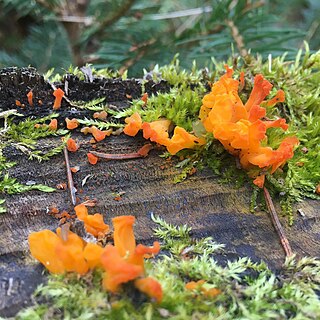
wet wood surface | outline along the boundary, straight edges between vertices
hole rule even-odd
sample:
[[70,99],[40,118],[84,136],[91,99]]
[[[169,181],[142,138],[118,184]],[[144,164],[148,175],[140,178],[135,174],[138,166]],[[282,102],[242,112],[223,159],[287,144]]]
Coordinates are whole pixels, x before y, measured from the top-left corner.
[[[155,149],[145,158],[116,161],[100,161],[94,167],[88,163],[86,154],[91,149],[90,138],[75,132],[72,137],[82,145],[76,153],[69,153],[71,166],[80,166],[80,171],[73,175],[78,197],[81,201],[88,199],[97,199],[97,206],[89,209],[90,213],[98,212],[103,214],[108,224],[114,216],[131,214],[136,217],[135,233],[139,242],[150,243],[154,238],[152,230],[155,226],[151,218],[151,214],[160,216],[168,222],[179,225],[186,224],[193,228],[192,235],[197,238],[210,236],[216,241],[227,245],[219,260],[234,259],[243,256],[249,256],[255,261],[265,260],[274,269],[280,268],[284,260],[284,253],[267,212],[249,213],[249,206],[252,189],[249,185],[238,189],[232,184],[221,184],[218,178],[208,169],[198,172],[181,183],[174,184],[173,179],[179,171],[174,164],[160,157],[161,150]],[[29,256],[27,238],[30,232],[46,229],[56,230],[59,221],[48,213],[48,208],[53,206],[71,212],[72,208],[69,190],[58,190],[52,193],[35,191],[14,195],[5,195],[7,212],[0,217],[0,316],[11,316],[24,306],[30,304],[30,296],[36,286],[44,280],[43,268]],[[22,183],[36,182],[53,187],[61,183],[67,183],[67,179],[63,153],[57,155],[45,162],[30,161],[25,154],[18,151],[11,145],[4,149],[4,154],[10,161],[15,160],[19,164],[10,170],[10,175]],[[301,256],[320,256],[320,222],[319,203],[315,201],[305,201],[297,204],[294,210],[301,209],[306,216],[295,215],[295,224],[290,228],[285,218],[281,219],[294,252]],[[50,86],[38,78],[30,84],[28,79],[24,80],[23,85],[12,80],[5,85],[0,71],[0,109],[7,110],[12,108],[12,104],[17,95],[28,92],[30,86],[36,87],[40,82],[38,95],[48,107],[41,111],[42,115],[52,112],[49,101],[53,101],[50,95]],[[141,136],[133,138],[121,135],[112,136],[97,144],[97,151],[112,153],[122,153],[135,152],[146,143]],[[138,81],[132,81],[125,85],[119,81],[106,96],[107,100],[121,107],[128,106],[126,94],[138,96],[142,93]],[[78,81],[82,96],[78,100],[90,100],[107,93],[92,89],[94,85],[101,87],[101,83],[97,84],[85,84]],[[53,137],[40,140],[39,147],[47,151],[60,143],[60,137]],[[68,87],[74,100],[78,91],[76,81]],[[74,110],[66,104],[62,109],[63,116],[68,116]],[[107,80],[103,90],[108,90]],[[28,114],[36,114],[37,108]],[[115,89],[122,88],[121,94]],[[122,198],[117,200],[119,193]]]

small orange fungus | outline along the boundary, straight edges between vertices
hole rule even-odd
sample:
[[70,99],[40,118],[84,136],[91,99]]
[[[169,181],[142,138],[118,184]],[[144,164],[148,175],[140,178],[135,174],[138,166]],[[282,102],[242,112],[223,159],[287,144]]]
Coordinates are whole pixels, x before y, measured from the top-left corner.
[[66,126],[67,124],[67,129],[72,130],[78,127],[79,125],[79,124],[78,120],[74,118],[70,120],[69,118],[65,118]]
[[145,157],[146,157],[151,149],[152,149],[152,145],[150,144],[146,144],[140,148],[137,152],[140,156]]
[[21,107],[22,105],[20,101],[19,100],[15,100],[15,102],[16,106]]
[[95,156],[91,153],[87,153],[87,157],[90,164],[95,165],[98,161],[99,158]]
[[68,151],[72,152],[76,152],[79,148],[79,147],[74,139],[70,138],[67,141],[67,147]]
[[189,133],[183,128],[176,126],[174,130],[174,133],[167,146],[167,150],[173,155],[180,151],[181,150],[187,148],[194,148],[195,145],[201,145],[205,143],[205,139],[200,139],[193,135]]
[[33,106],[33,94],[32,90],[30,90],[27,95],[28,102],[30,106]]
[[84,257],[86,260],[90,269],[94,269],[98,267],[102,267],[101,260],[101,256],[103,252],[104,249],[100,246],[94,243],[88,243],[84,249]]
[[101,120],[106,120],[106,119],[108,115],[106,111],[102,111],[100,112],[96,112],[93,114],[93,118]]
[[263,188],[265,179],[265,175],[260,175],[258,176],[254,179],[253,183],[260,188]]
[[77,173],[80,169],[80,167],[78,166],[74,166],[76,167],[72,167],[69,169],[73,172],[71,173]]
[[105,137],[110,135],[111,133],[111,131],[102,131],[96,127],[94,126],[91,127],[91,132],[96,141],[101,141],[105,139]]
[[109,291],[114,292],[118,291],[120,285],[129,281],[135,279],[143,274],[143,268],[140,266],[132,264],[125,260],[119,253],[116,247],[107,244],[101,257],[102,265],[106,272],[103,279],[103,285],[105,289]]
[[84,222],[84,226],[87,232],[91,234],[96,237],[106,234],[109,230],[109,226],[103,222],[103,217],[101,214],[97,213],[93,215],[89,215],[86,206],[83,204],[79,204],[81,205],[78,205],[74,208],[78,219]]
[[135,136],[141,128],[142,124],[142,121],[140,116],[139,113],[135,112],[135,113],[125,119],[126,125],[124,128],[123,132],[127,135],[131,136]]
[[142,97],[141,98],[141,99],[144,103],[146,106],[148,99],[148,93],[144,93]]
[[191,291],[195,291],[204,295],[205,296],[213,298],[220,294],[221,292],[221,290],[217,288],[213,287],[212,287],[203,280],[200,280],[196,282],[194,281],[188,282],[185,286],[186,289]]
[[[153,278],[144,276],[144,263],[143,259],[159,252],[160,248],[159,243],[155,242],[153,247],[148,247],[141,245],[136,246],[136,243],[133,231],[133,225],[136,219],[132,216],[120,216],[113,219],[114,229],[114,245],[108,245],[104,248],[95,243],[87,243],[81,238],[67,228],[57,229],[56,233],[49,230],[45,230],[30,234],[29,239],[29,243],[32,256],[42,263],[50,272],[61,274],[67,272],[75,272],[81,275],[85,274],[91,269],[100,268],[104,270],[103,281],[103,287],[110,292],[117,292],[122,284],[133,281],[136,288],[158,302],[161,302],[163,295],[162,289],[160,283]],[[104,223],[101,214],[89,215],[85,204],[79,204],[74,209],[79,220],[83,221],[87,230],[88,226],[98,232],[107,232],[110,228]]]
[[50,130],[55,131],[56,131],[58,127],[58,123],[57,119],[52,119],[49,124],[48,126]]
[[147,278],[143,278],[135,280],[134,284],[137,289],[146,294],[151,298],[155,299],[156,300],[159,304],[162,300],[163,295],[162,288],[159,282],[154,279],[150,277],[145,277]]
[[170,120],[165,119],[161,119],[149,123],[147,122],[146,122],[142,124],[143,133],[143,137],[146,139],[150,139],[151,141],[156,142],[162,145],[166,146],[169,142],[169,135],[168,133],[171,122]]
[[60,108],[61,106],[62,99],[64,95],[64,93],[62,89],[58,88],[59,89],[54,90],[53,94],[55,97],[54,106],[53,104],[53,109],[56,110]]
[[89,127],[83,127],[80,131],[80,132],[85,134],[86,135],[89,133],[91,133],[91,128]]
[[198,290],[205,284],[205,280],[198,280],[197,282],[193,281],[186,283],[185,288],[188,290]]

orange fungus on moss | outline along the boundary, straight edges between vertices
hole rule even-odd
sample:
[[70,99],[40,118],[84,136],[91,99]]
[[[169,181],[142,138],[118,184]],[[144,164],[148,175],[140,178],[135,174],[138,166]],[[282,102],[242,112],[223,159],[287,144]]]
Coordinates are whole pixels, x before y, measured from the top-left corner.
[[57,119],[52,119],[49,124],[49,126],[48,124],[50,130],[55,131],[56,131],[58,127],[58,123]]
[[143,278],[135,280],[134,284],[136,288],[140,290],[142,292],[148,295],[149,297],[155,299],[159,304],[162,300],[163,296],[162,288],[159,282],[154,279],[150,277],[145,277],[147,278]]
[[124,128],[123,132],[127,135],[131,136],[135,136],[141,128],[142,124],[142,121],[140,116],[139,113],[135,112],[135,113],[125,119],[126,126]]
[[[285,98],[284,92],[280,89],[274,98],[265,102],[264,100],[271,90],[272,86],[261,74],[256,75],[254,79],[254,86],[247,102],[244,105],[238,94],[239,82],[232,79],[233,70],[227,67],[227,73],[223,76],[213,85],[210,93],[203,97],[202,106],[200,110],[200,119],[207,131],[212,132],[215,138],[219,140],[226,149],[232,154],[239,157],[241,165],[244,169],[248,170],[257,166],[262,169],[270,169],[271,173],[281,166],[289,159],[293,157],[293,150],[299,143],[297,138],[293,137],[285,138],[281,143],[278,149],[275,150],[270,147],[266,146],[267,140],[267,129],[272,127],[287,130],[288,126],[284,119],[277,119],[272,121],[263,119],[266,115],[266,110],[264,106],[272,106],[279,102],[283,102]],[[257,177],[253,182],[262,189],[264,182],[264,175]]]

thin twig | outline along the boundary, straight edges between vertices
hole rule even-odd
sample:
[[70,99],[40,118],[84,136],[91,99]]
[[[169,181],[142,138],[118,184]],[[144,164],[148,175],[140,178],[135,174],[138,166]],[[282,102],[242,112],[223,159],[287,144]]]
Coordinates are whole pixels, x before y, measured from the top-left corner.
[[136,0],[129,0],[123,4],[119,9],[119,10],[114,13],[115,14],[110,17],[108,17],[100,23],[99,27],[94,36],[99,36],[104,33],[106,28],[112,25],[116,22],[128,12],[133,5],[135,1]]
[[65,146],[63,150],[64,152],[65,160],[67,173],[68,185],[70,192],[72,204],[75,206],[76,204],[76,199],[74,183],[73,181],[72,174],[69,161],[68,152],[67,148]]
[[292,250],[289,242],[286,236],[279,219],[273,203],[270,195],[268,190],[264,186],[263,191],[264,189],[264,195],[268,209],[269,210],[273,225],[280,239],[280,241],[287,257],[289,257],[293,255]]
[[248,52],[245,47],[242,35],[240,34],[239,30],[232,20],[226,20],[226,23],[229,28],[230,28],[231,32],[231,34],[235,42],[240,54],[242,57],[246,57],[248,54]]
[[146,157],[151,149],[152,149],[152,145],[150,144],[146,144],[136,152],[132,153],[116,154],[110,154],[99,152],[94,151],[90,151],[91,154],[99,158],[105,159],[108,160],[120,160],[133,159],[137,158]]

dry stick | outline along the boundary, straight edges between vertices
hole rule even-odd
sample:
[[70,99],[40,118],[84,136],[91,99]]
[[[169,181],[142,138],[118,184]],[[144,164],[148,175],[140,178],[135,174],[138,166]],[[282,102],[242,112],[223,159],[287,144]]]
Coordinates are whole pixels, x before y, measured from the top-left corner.
[[270,195],[268,190],[264,186],[263,191],[264,189],[264,195],[268,209],[269,210],[273,225],[280,239],[283,248],[286,254],[286,258],[292,256],[292,250],[289,242],[287,238],[280,222],[276,211]]
[[99,152],[94,151],[90,151],[90,153],[99,158],[110,160],[116,160],[133,159],[137,158],[146,157],[151,149],[152,149],[152,145],[151,144],[147,144],[142,147],[136,152],[132,153],[116,154],[110,154]]
[[99,158],[110,160],[117,160],[132,159],[144,157],[142,154],[136,153],[115,154],[110,154],[99,152],[94,151],[90,151],[90,153]]
[[76,203],[76,199],[74,183],[73,181],[72,174],[69,161],[68,152],[67,148],[65,146],[63,150],[64,152],[65,160],[67,173],[68,185],[70,192],[72,203],[75,207]]

